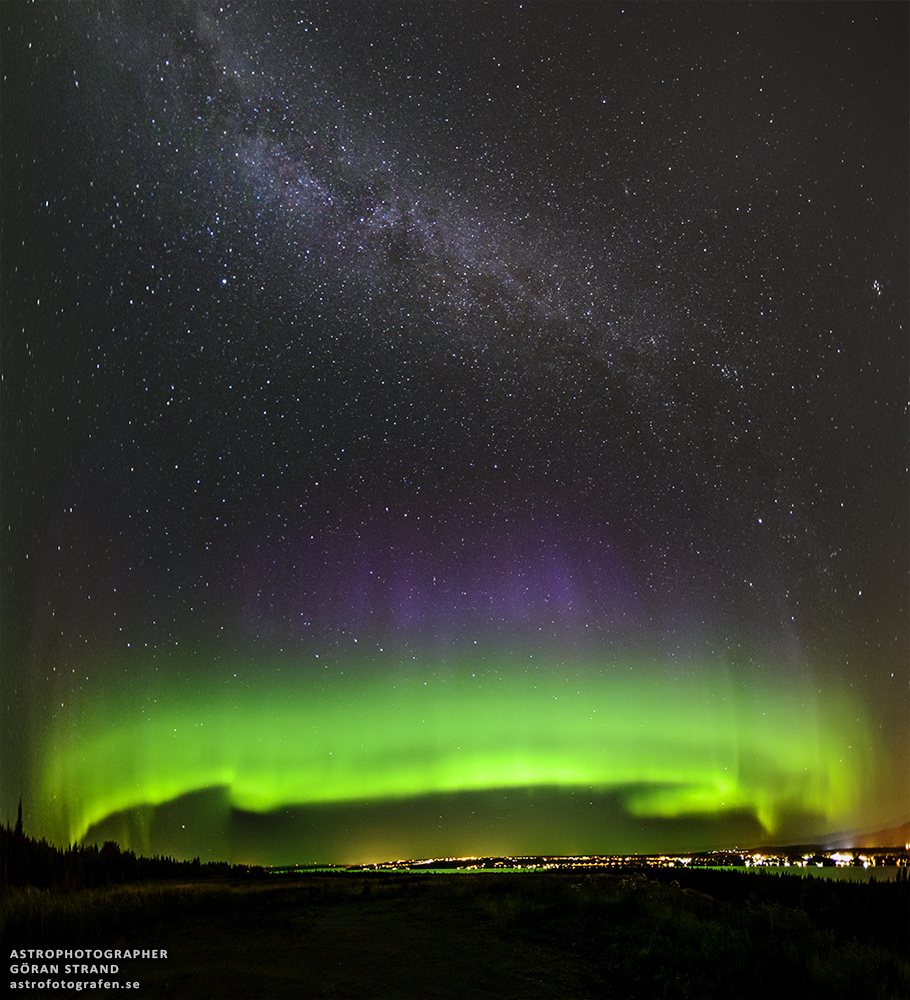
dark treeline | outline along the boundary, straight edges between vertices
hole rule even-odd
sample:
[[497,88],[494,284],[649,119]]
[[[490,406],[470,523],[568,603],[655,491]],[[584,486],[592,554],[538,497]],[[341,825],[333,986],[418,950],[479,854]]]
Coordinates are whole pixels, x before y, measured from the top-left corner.
[[147,880],[202,879],[217,877],[262,877],[265,873],[263,867],[232,865],[226,862],[201,862],[199,856],[188,862],[158,855],[149,858],[137,855],[131,850],[123,850],[115,841],[107,841],[102,845],[74,845],[62,850],[43,839],[39,841],[23,834],[21,804],[15,828],[5,824],[0,827],[0,889],[30,886],[43,889],[64,890],[87,889]]

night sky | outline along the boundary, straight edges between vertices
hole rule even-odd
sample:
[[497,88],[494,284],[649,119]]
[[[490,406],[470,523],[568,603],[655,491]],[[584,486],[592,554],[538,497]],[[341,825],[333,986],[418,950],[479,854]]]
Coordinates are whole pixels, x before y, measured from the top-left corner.
[[26,832],[56,843],[113,839],[139,852],[270,863],[516,853],[644,852],[786,842],[880,829],[910,820],[908,662],[908,9],[907,4],[192,3],[4,3],[0,11],[2,238],[2,621],[2,821],[13,822],[21,795]]

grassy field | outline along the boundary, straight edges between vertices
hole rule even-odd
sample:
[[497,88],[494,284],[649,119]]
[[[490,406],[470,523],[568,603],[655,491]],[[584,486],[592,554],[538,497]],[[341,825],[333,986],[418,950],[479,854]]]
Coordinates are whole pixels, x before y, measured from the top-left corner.
[[167,958],[121,960],[115,980],[140,982],[136,996],[181,998],[324,997],[365,998],[495,998],[676,997],[845,998],[910,997],[910,965],[906,948],[910,897],[908,883],[855,886],[709,872],[684,872],[682,885],[669,874],[552,872],[531,874],[315,876],[242,882],[148,883],[68,893],[8,888],[2,899],[2,936],[7,955],[17,948],[154,948],[167,950]]

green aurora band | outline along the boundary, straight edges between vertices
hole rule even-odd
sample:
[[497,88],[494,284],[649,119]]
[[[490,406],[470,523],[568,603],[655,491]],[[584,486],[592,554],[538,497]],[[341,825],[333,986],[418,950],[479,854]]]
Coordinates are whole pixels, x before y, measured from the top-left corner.
[[58,713],[45,734],[36,777],[41,791],[40,822],[54,840],[79,841],[92,826],[119,811],[164,803],[191,792],[223,786],[233,807],[259,812],[309,804],[405,799],[431,793],[543,787],[579,787],[619,793],[632,816],[660,818],[749,813],[772,835],[785,815],[795,812],[843,821],[857,814],[875,759],[871,728],[846,693],[804,682],[747,683],[722,665],[679,672],[636,666],[622,678],[595,665],[528,667],[513,660],[500,663],[497,672],[463,661],[441,678],[419,680],[414,673],[367,679],[358,669],[330,680],[289,679],[286,668],[269,676],[260,663],[242,688],[211,680],[192,689],[181,683],[107,692]]

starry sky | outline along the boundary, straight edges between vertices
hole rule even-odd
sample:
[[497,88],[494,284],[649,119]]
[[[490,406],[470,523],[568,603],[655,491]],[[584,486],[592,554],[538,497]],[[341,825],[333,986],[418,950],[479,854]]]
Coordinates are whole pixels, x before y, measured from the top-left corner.
[[5,3],[0,14],[2,320],[0,437],[3,821],[12,821],[21,795],[26,831],[58,843],[112,839],[137,851],[274,864],[451,855],[679,850],[792,841],[892,826],[910,819],[908,676],[908,7],[904,4],[183,2]]

